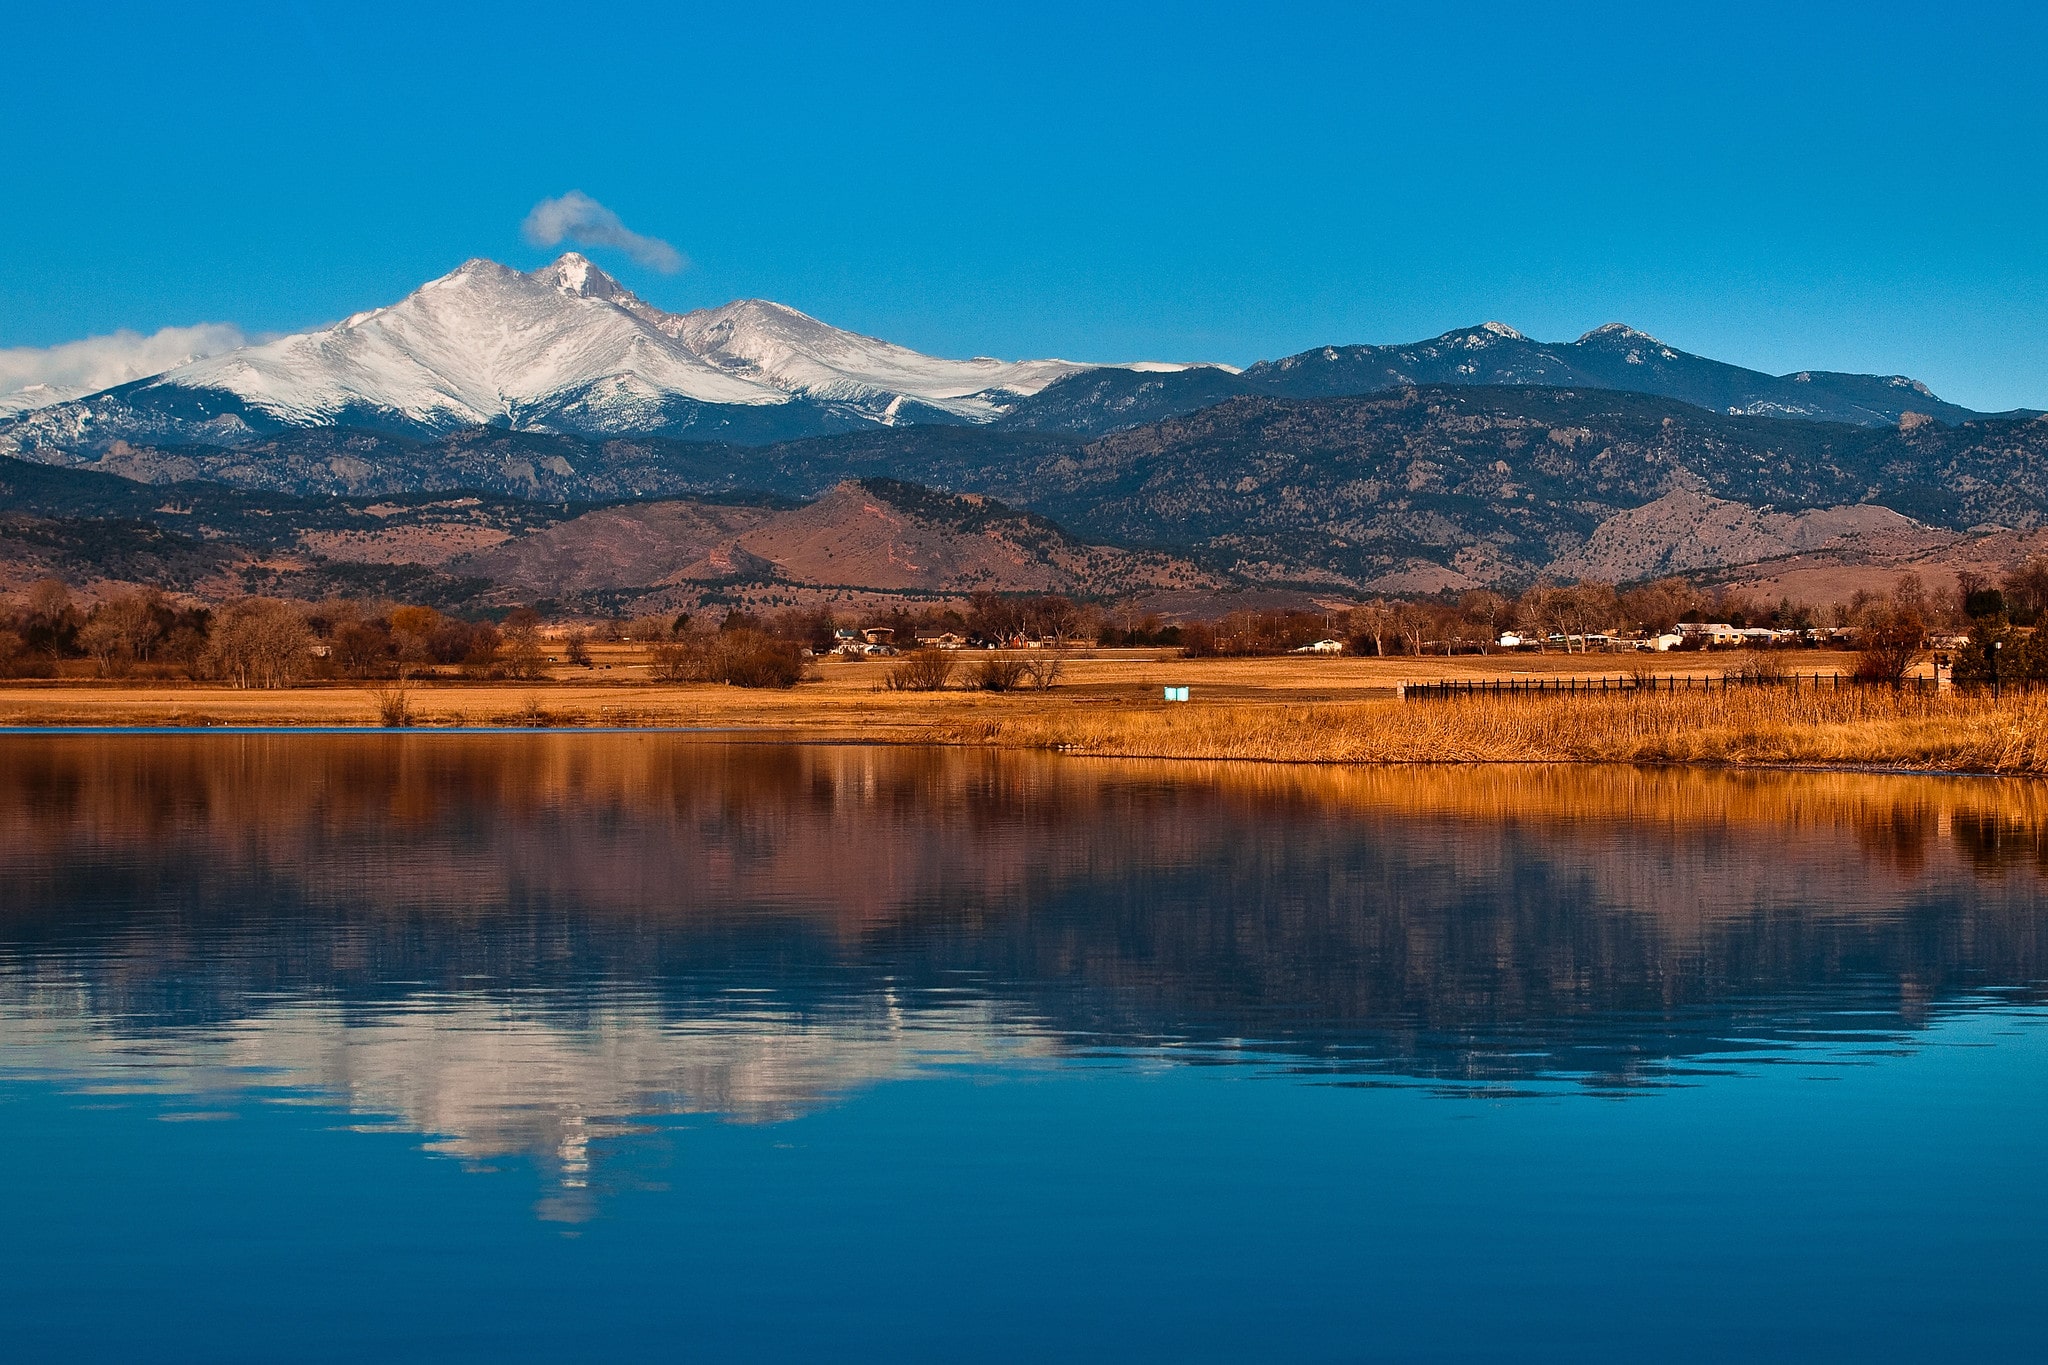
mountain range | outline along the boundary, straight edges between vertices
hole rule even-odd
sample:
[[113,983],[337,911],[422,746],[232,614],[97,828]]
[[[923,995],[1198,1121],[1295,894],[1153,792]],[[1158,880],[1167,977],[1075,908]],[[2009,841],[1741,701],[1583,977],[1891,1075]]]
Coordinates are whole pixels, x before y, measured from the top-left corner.
[[1232,397],[1324,398],[1427,385],[1538,386],[1609,389],[1670,397],[1720,413],[1888,425],[1913,412],[1949,423],[1982,416],[1944,401],[1908,377],[1808,372],[1776,377],[1678,351],[1620,323],[1601,327],[1572,342],[1539,343],[1496,321],[1404,346],[1328,346],[1245,368],[1144,361],[1102,366],[1062,360],[941,359],[834,327],[784,305],[755,299],[677,315],[647,304],[579,253],[529,273],[475,259],[391,304],[327,327],[189,361],[109,390],[18,411],[0,423],[0,453],[62,464],[111,449],[115,442],[232,447],[285,432],[346,428],[431,439],[478,426],[592,436],[664,437],[762,444],[846,431],[920,424],[976,424],[1090,437],[1197,410]]
[[283,431],[344,427],[429,437],[481,426],[594,435],[655,434],[760,442],[882,424],[991,422],[1049,383],[1090,367],[1066,361],[945,360],[835,328],[781,304],[751,299],[685,314],[669,314],[646,303],[579,254],[571,253],[529,274],[475,259],[387,307],[356,314],[333,326],[201,358],[85,398],[39,407],[0,425],[0,452],[39,458],[104,447],[116,440],[233,445]]
[[[1776,377],[1680,352],[1617,323],[1564,343],[1540,343],[1493,322],[1410,345],[1327,347],[1249,366],[936,359],[757,299],[676,315],[652,307],[574,252],[532,273],[475,260],[390,305],[324,328],[177,364],[163,373],[0,420],[0,465],[1,569],[111,574],[174,586],[221,574],[279,573],[303,590],[405,590],[452,602],[512,590],[605,601],[736,591],[763,599],[849,590],[943,594],[975,587],[1111,595],[1163,591],[1437,592],[1587,574],[1624,579],[1785,559],[1885,563],[1976,542],[1977,563],[1996,559],[1987,537],[2048,527],[2048,418],[1969,413],[1906,378],[1810,372]],[[60,497],[24,478],[38,465],[87,481]]]
[[[669,601],[689,585],[769,599],[839,587],[942,593],[968,583],[1021,592],[1057,580],[1092,595],[1200,587],[1326,594],[1425,593],[1589,575],[1625,581],[1666,573],[1709,574],[1794,555],[1845,565],[1891,563],[1968,545],[1973,564],[2002,563],[2001,538],[2048,527],[2048,418],[1867,426],[1719,415],[1669,398],[1570,388],[1434,386],[1339,399],[1239,398],[1091,440],[982,425],[884,427],[764,446],[473,429],[432,441],[347,430],[269,437],[242,447],[124,448],[78,469],[0,460],[0,505],[51,520],[136,523],[150,533],[124,551],[138,562],[169,552],[160,535],[252,546],[251,562],[288,551],[306,590],[363,581],[366,564],[388,585],[398,564],[622,601],[660,589]],[[793,514],[772,527],[756,514],[634,511],[658,502],[776,505]],[[851,481],[899,512],[855,516],[842,492]],[[996,533],[976,498],[1042,526]],[[1178,567],[1136,574],[1128,553],[1160,555]],[[932,549],[967,526],[989,545]],[[902,577],[903,564],[978,566]],[[819,518],[840,528],[821,540],[803,528]]]

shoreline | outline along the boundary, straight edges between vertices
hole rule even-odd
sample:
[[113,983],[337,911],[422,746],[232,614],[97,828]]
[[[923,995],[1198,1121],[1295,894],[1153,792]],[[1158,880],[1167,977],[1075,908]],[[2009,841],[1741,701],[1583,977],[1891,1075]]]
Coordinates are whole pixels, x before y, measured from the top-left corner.
[[1254,764],[1293,768],[1446,770],[1451,769],[1582,767],[1727,773],[1772,773],[1992,779],[2041,778],[2048,773],[1961,767],[1906,766],[1844,762],[1744,761],[1721,758],[1647,759],[1533,757],[1362,759],[1195,754],[1107,753],[1076,749],[973,743],[930,736],[860,737],[756,726],[615,726],[589,725],[493,726],[269,725],[125,725],[83,724],[38,726],[0,725],[0,739],[86,737],[428,737],[692,736],[728,742],[825,747],[949,748],[1038,753],[1073,759],[1201,765]]
[[[1403,701],[1396,690],[1404,681],[1615,679],[1618,661],[1602,656],[1184,659],[1145,650],[1073,655],[1056,687],[1041,691],[890,691],[883,664],[827,662],[794,689],[654,682],[626,659],[600,671],[560,669],[530,682],[451,679],[320,681],[275,691],[182,681],[68,679],[0,682],[0,735],[143,734],[596,733],[694,736],[731,742],[916,745],[1033,751],[1082,756],[1321,765],[1438,767],[1474,764],[1625,764],[1760,771],[2048,775],[2048,696],[1985,696],[1877,687],[1799,688],[1756,686],[1483,693]],[[1717,677],[1742,657],[1695,655],[1648,660],[1658,677]],[[1801,673],[1846,671],[1847,659],[1816,652],[1797,658]],[[409,724],[387,725],[379,707],[401,691]],[[1167,702],[1162,686],[1192,687],[1190,702]]]

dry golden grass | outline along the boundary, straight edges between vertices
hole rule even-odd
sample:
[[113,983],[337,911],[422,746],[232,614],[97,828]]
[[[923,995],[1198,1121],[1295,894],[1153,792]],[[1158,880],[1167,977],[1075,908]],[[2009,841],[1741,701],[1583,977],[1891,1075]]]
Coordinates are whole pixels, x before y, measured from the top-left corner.
[[[1047,693],[892,692],[882,689],[886,664],[823,663],[814,680],[788,691],[753,691],[716,685],[663,685],[640,681],[620,646],[612,670],[557,669],[553,679],[524,683],[413,682],[406,698],[415,726],[674,726],[763,731],[795,738],[970,745],[1132,757],[1228,759],[1291,763],[1645,762],[1868,767],[2022,774],[2048,772],[2048,702],[1923,696],[1877,689],[1537,696],[1401,703],[1393,698],[1393,684],[1406,678],[1614,674],[1629,661],[1600,656],[1461,656],[1454,660],[1298,658],[1188,661],[1147,651],[1113,652],[1070,659],[1060,686]],[[282,691],[243,691],[218,685],[68,681],[0,685],[0,725],[376,726],[382,684],[329,684]],[[1706,676],[1738,662],[1731,656],[1655,658],[1658,668]],[[1804,653],[1795,659],[1802,672],[1836,670],[1843,659]],[[1192,685],[1192,704],[1164,704],[1161,683]]]
[[1401,703],[1393,701],[1308,705],[1193,705],[1112,712],[1036,712],[937,729],[932,737],[943,742],[1033,748],[1109,756],[1259,760],[1304,763],[1432,764],[1483,762],[1713,763],[1743,765],[1860,766],[1941,771],[2048,773],[2048,700],[1924,696],[1881,689],[1805,692],[1758,688],[1699,694],[1580,694]]

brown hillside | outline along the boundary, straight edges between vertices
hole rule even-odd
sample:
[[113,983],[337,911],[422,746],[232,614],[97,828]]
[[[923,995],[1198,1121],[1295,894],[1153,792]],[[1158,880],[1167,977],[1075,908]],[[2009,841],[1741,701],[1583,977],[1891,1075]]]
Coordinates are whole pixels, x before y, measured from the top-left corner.
[[1717,498],[1692,488],[1678,488],[1644,505],[1618,513],[1599,524],[1581,547],[1553,562],[1548,571],[1558,577],[1625,581],[1754,563],[1800,553],[1826,552],[1847,562],[1922,555],[1957,542],[1957,534],[1926,527],[1888,508],[1866,504],[1784,512]]
[[736,507],[673,500],[597,510],[453,562],[450,568],[551,597],[646,588],[745,583],[939,593],[1053,591],[1095,594],[1218,586],[1220,581],[1178,558],[1082,544],[1048,521],[976,495],[954,496],[882,480],[842,482],[811,503],[796,508]]

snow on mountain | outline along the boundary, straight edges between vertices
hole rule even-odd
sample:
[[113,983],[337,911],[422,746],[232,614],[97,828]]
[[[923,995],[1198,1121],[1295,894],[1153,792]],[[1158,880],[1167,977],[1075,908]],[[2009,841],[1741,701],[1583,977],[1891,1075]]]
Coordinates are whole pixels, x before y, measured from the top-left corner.
[[0,418],[50,406],[153,375],[205,356],[215,355],[246,344],[248,338],[233,325],[204,323],[185,327],[166,327],[148,336],[128,329],[42,348],[23,347],[0,349]]
[[[159,439],[176,435],[198,411],[224,431],[369,422],[439,432],[497,422],[530,429],[626,433],[671,430],[683,409],[791,407],[790,427],[927,419],[989,422],[1051,382],[1092,367],[1067,361],[945,360],[836,328],[781,304],[751,299],[685,314],[670,314],[640,299],[584,257],[572,252],[529,274],[480,258],[422,286],[395,304],[353,316],[335,325],[175,366],[125,390],[97,395],[67,414],[48,406],[79,395],[36,393],[15,409],[40,408],[40,436],[57,445],[128,432]],[[35,444],[39,432],[17,433],[15,443]]]
[[[672,395],[714,404],[759,405],[787,402],[788,393],[728,372],[702,359],[607,294],[632,297],[579,257],[527,275],[488,260],[475,260],[423,286],[396,304],[350,317],[336,325],[169,370],[139,394],[160,386],[222,391],[293,425],[320,425],[362,408],[391,413],[437,430],[520,419],[524,413],[574,391],[602,385],[615,407],[653,409]],[[572,289],[568,281],[579,261],[585,268]]]
[[1004,413],[1016,397],[1035,394],[1057,379],[1094,367],[1057,359],[1008,362],[982,357],[961,361],[934,358],[892,343],[835,328],[785,305],[763,300],[744,300],[674,317],[658,325],[706,359],[728,371],[818,400],[854,404],[888,421],[895,415],[897,399],[910,399],[970,421],[989,421]]
[[93,390],[83,385],[53,385],[45,383],[36,383],[0,395],[0,418],[6,417],[72,400],[83,396]]

